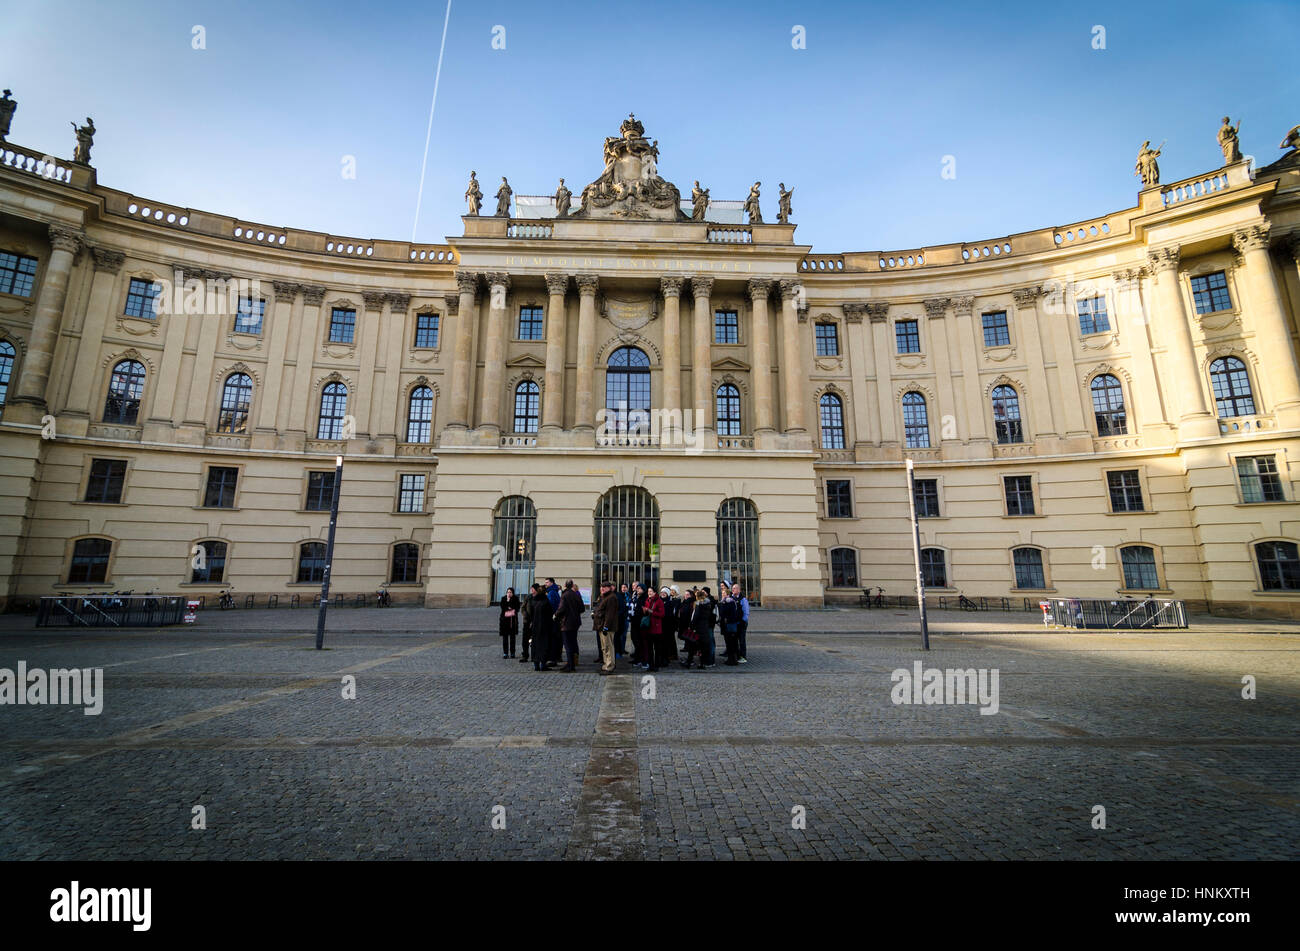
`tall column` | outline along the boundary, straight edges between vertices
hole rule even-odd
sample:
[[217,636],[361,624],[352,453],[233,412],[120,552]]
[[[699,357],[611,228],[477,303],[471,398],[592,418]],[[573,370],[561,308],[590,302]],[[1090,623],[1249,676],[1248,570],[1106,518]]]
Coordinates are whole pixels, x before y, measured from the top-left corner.
[[359,345],[358,362],[359,378],[356,393],[349,396],[348,413],[355,418],[355,438],[370,438],[374,433],[370,426],[373,405],[380,400],[375,389],[376,366],[381,330],[389,316],[390,310],[386,295],[383,291],[366,290],[361,293],[363,304],[361,312],[357,315],[356,336]]
[[305,434],[310,404],[319,396],[314,391],[313,371],[314,365],[314,355],[319,348],[319,326],[321,306],[327,289],[320,285],[306,285],[302,288],[303,296],[303,307],[298,338],[293,385],[287,388],[284,397],[288,402],[288,422],[286,433]]
[[565,348],[566,342],[566,296],[569,279],[567,274],[547,273],[545,277],[548,291],[548,301],[545,332],[546,336],[542,430],[554,431],[563,429]]
[[841,351],[851,374],[852,411],[854,420],[854,447],[874,444],[877,440],[867,379],[867,348],[863,323],[867,305],[862,302],[841,304],[845,317],[845,331]]
[[[169,307],[167,314],[156,317],[163,325],[163,349],[156,372],[146,385],[140,415],[149,426],[148,439],[170,442],[174,434],[169,430],[188,409],[188,391],[195,374],[192,364],[183,378],[182,371],[191,315],[186,313],[184,307]],[[183,294],[189,278],[199,283],[201,271],[187,270],[179,261],[171,266],[176,295]],[[207,295],[202,288],[191,284],[191,288],[206,301]],[[171,292],[164,282],[158,298]],[[202,314],[193,314],[195,321],[203,321]],[[196,346],[195,360],[199,354]]]
[[865,304],[871,330],[879,422],[880,443],[886,447],[895,447],[899,444],[898,429],[900,411],[894,401],[892,374],[892,343],[889,338],[888,310],[890,305],[887,301],[872,301]]
[[684,279],[679,276],[664,276],[659,280],[664,301],[663,362],[663,408],[671,412],[683,410],[681,388],[680,294]]
[[49,228],[51,252],[34,311],[31,332],[18,381],[11,400],[18,412],[10,415],[12,419],[36,423],[46,411],[46,392],[73,263],[84,242],[84,233],[53,223]]
[[962,373],[962,389],[967,439],[973,442],[989,440],[982,398],[978,362],[982,347],[981,328],[975,326],[973,319],[974,296],[963,296],[951,299],[955,318],[955,336],[961,357]]
[[1129,410],[1138,431],[1146,433],[1166,424],[1167,417],[1157,376],[1149,335],[1149,323],[1142,307],[1140,283],[1142,268],[1131,268],[1112,273],[1116,299],[1116,321],[1121,340],[1128,347],[1133,378],[1131,400],[1135,405]]
[[[1075,439],[1090,439],[1091,429],[1084,408],[1075,354],[1077,322],[1076,315],[1068,313],[1050,313],[1054,308],[1044,307],[1048,329],[1047,336],[1051,340],[1054,353],[1056,385],[1055,389],[1061,404],[1060,423],[1061,435]],[[1076,445],[1080,449],[1086,449],[1090,444],[1086,442]]]
[[1208,410],[1205,393],[1198,370],[1190,324],[1184,306],[1178,278],[1181,250],[1179,246],[1173,245],[1147,251],[1151,273],[1156,280],[1155,317],[1162,329],[1155,337],[1164,341],[1166,349],[1166,367],[1173,379],[1173,390],[1180,408],[1178,424],[1180,439],[1210,438],[1218,435],[1217,421]]
[[[1045,360],[1038,324],[1036,301],[1043,292],[1040,284],[1027,287],[1017,288],[1012,291],[1016,312],[1015,331],[1023,344],[1030,392],[1029,397],[1034,439],[1058,436],[1053,413],[1053,396],[1048,384]],[[979,409],[982,416],[985,408],[981,405]]]
[[803,390],[806,382],[804,361],[802,352],[797,311],[797,302],[802,289],[798,280],[780,280],[780,291],[782,299],[783,355],[782,375],[785,383],[786,433],[805,433]]
[[697,432],[713,430],[713,406],[711,380],[711,351],[713,327],[713,318],[710,298],[714,277],[691,277],[691,286],[694,299],[693,324],[692,381],[692,403],[694,427]]
[[575,282],[578,286],[580,297],[577,355],[576,360],[575,431],[593,431],[595,427],[593,399],[596,316],[595,298],[598,288],[598,277],[593,274],[580,274],[575,276]]
[[277,413],[281,389],[285,384],[285,357],[290,330],[297,328],[297,322],[293,321],[293,312],[301,287],[295,283],[277,280],[272,282],[274,295],[269,324],[263,331],[269,338],[265,381],[262,392],[258,394],[259,408],[256,430],[268,434],[273,433],[277,427]]
[[747,287],[751,302],[752,311],[751,330],[753,345],[753,367],[751,375],[753,380],[755,433],[774,431],[774,411],[771,367],[772,363],[771,330],[768,309],[768,301],[773,281],[766,279],[756,278],[749,281]]
[[944,432],[950,429],[945,424],[949,415],[955,417],[955,403],[946,319],[946,313],[950,300],[946,298],[930,298],[923,301],[927,317],[927,331],[928,345],[934,360],[936,377],[937,403],[935,420],[938,424],[939,444],[953,439],[945,439]]
[[507,297],[511,284],[510,274],[494,271],[486,275],[489,288],[489,310],[484,352],[484,369],[483,386],[480,402],[480,428],[490,435],[497,435],[501,430],[500,410],[507,328]]
[[100,360],[103,335],[112,301],[112,293],[125,256],[122,252],[96,247],[90,249],[94,265],[94,275],[75,360],[72,380],[65,412],[89,418],[91,392],[96,368]]
[[469,406],[471,375],[470,357],[472,349],[472,340],[477,314],[476,302],[478,273],[458,270],[455,274],[458,286],[459,298],[451,380],[451,396],[448,429],[467,429],[469,424]]
[[[183,422],[199,430],[206,429],[209,420],[214,414],[210,412],[209,399],[217,347],[221,333],[233,316],[227,313],[224,298],[216,297],[217,305],[214,313],[206,313],[201,317],[200,332]],[[212,286],[222,286],[215,282],[232,281],[232,275],[204,270],[198,273],[199,280],[213,282]],[[212,296],[205,292],[204,296],[205,302]]]
[[1281,425],[1286,429],[1300,425],[1300,368],[1297,364],[1295,341],[1277,283],[1268,249],[1270,226],[1266,223],[1237,230],[1233,236],[1233,243],[1244,259],[1244,282],[1247,288],[1249,307],[1247,312],[1255,330],[1256,350],[1260,357],[1266,382],[1263,391]]
[[401,427],[398,419],[399,413],[398,405],[402,351],[405,340],[406,322],[411,298],[409,294],[389,290],[385,295],[385,329],[383,347],[384,360],[383,369],[384,373],[380,399],[375,402],[371,415],[370,432],[378,437],[396,440]]

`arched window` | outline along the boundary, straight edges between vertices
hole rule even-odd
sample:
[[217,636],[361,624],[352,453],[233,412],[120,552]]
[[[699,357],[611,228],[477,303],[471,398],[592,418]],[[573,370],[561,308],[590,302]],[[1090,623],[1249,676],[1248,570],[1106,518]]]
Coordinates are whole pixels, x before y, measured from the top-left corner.
[[1093,378],[1090,387],[1094,410],[1097,433],[1099,437],[1127,434],[1126,411],[1121,383],[1115,376],[1108,374],[1101,374]]
[[1266,590],[1300,590],[1300,551],[1295,543],[1280,541],[1256,543],[1255,548],[1262,586]]
[[1016,588],[1033,589],[1042,589],[1046,587],[1044,569],[1041,549],[1025,547],[1013,549],[1013,562]]
[[1256,411],[1247,368],[1243,361],[1235,357],[1225,357],[1214,360],[1210,367],[1210,375],[1218,416],[1223,418],[1250,415],[1254,415]]
[[607,363],[605,408],[607,420],[605,424],[607,429],[624,432],[630,429],[648,430],[651,395],[650,362],[645,353],[634,347],[627,346],[616,349],[611,355]]
[[415,583],[419,581],[420,549],[416,543],[398,543],[393,546],[389,582],[398,584]]
[[517,385],[515,389],[514,422],[513,432],[518,433],[536,433],[538,429],[539,407],[539,388],[536,382],[529,380],[525,380]]
[[7,341],[0,340],[0,409],[4,406],[7,400],[7,392],[15,357],[15,350],[12,344]]
[[660,511],[656,498],[642,486],[618,485],[609,489],[598,501],[594,513],[593,590],[602,578],[607,578],[617,586],[625,582],[630,586],[640,583],[658,586],[660,553],[659,535]]
[[992,390],[992,404],[995,426],[996,442],[1000,444],[1023,443],[1023,433],[1018,396],[1015,389],[1008,385],[999,385]]
[[733,497],[724,500],[717,511],[716,522],[717,544],[717,562],[719,591],[736,583],[740,584],[742,592],[753,605],[759,601],[759,570],[758,515],[755,507],[749,499]]
[[223,387],[217,431],[222,433],[241,434],[246,433],[250,409],[252,390],[252,379],[245,373],[232,373],[226,379]]
[[740,397],[738,388],[731,384],[724,384],[717,389],[715,396],[716,410],[715,415],[717,426],[717,436],[737,436],[741,434]]
[[83,538],[75,541],[68,576],[68,584],[77,584],[101,583],[106,580],[109,561],[112,549],[112,541],[104,538]]
[[145,368],[140,362],[133,360],[123,360],[115,365],[111,375],[104,413],[104,422],[134,425],[137,421],[145,377]]
[[343,424],[347,409],[347,386],[340,382],[331,382],[324,387],[321,398],[317,438],[323,440],[338,440],[343,438]]
[[406,437],[406,443],[430,443],[433,406],[433,390],[427,386],[419,386],[410,391]]
[[1126,546],[1120,551],[1124,582],[1124,588],[1132,590],[1154,590],[1159,588],[1159,583],[1154,550],[1147,546]]
[[297,583],[322,583],[326,564],[326,543],[313,541],[302,543],[299,547],[299,553],[296,579]]
[[930,442],[927,407],[925,397],[919,392],[912,391],[904,394],[902,398],[905,444],[907,448],[929,448]]
[[196,543],[197,551],[193,552],[191,563],[192,571],[190,583],[210,583],[214,584],[223,582],[227,553],[227,542],[215,540],[207,540]]
[[831,587],[858,587],[856,551],[851,548],[836,548],[830,550]]
[[921,567],[923,587],[948,588],[945,555],[944,550],[939,548],[926,548],[921,550]]
[[832,393],[828,393],[821,396],[819,403],[820,409],[821,445],[823,449],[845,449],[845,439],[843,419],[843,406],[840,397]]

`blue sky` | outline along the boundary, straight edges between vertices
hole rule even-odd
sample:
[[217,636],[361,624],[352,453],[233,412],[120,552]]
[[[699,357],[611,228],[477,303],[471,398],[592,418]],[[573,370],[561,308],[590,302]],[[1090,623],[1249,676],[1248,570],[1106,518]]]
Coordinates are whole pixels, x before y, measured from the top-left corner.
[[[601,172],[601,141],[633,110],[662,149],[659,172],[687,193],[697,177],[715,198],[742,199],[754,180],[763,180],[765,214],[775,219],[777,181],[793,186],[796,239],[821,251],[892,250],[993,237],[1090,218],[1135,204],[1134,158],[1142,139],[1167,140],[1159,165],[1166,183],[1207,171],[1222,162],[1214,139],[1221,115],[1242,118],[1241,149],[1266,165],[1281,154],[1276,144],[1300,118],[1295,51],[1300,11],[1297,3],[771,3],[477,3],[453,0],[416,238],[430,243],[459,232],[467,172],[477,169],[490,208],[501,174],[522,194],[552,193],[562,175],[576,194]],[[9,139],[36,149],[70,157],[74,140],[69,122],[93,115],[98,131],[92,157],[102,183],[140,196],[260,222],[365,238],[410,239],[446,0],[419,3],[127,2],[1,1],[0,80],[20,103]],[[790,45],[795,24],[806,29],[806,50]],[[195,25],[205,27],[206,50],[191,48]],[[945,155],[955,157],[955,179],[940,176]],[[356,179],[342,176],[344,156],[356,157]],[[1105,27],[1106,50],[1092,49],[1096,25]],[[505,27],[505,50],[491,48],[496,25]]]

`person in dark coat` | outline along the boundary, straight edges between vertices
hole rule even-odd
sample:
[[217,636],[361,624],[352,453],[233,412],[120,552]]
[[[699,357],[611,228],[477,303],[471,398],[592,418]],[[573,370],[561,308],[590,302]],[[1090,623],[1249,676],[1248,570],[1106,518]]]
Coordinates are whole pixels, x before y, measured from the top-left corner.
[[646,647],[646,628],[642,624],[642,620],[645,615],[646,592],[644,586],[638,583],[634,588],[630,601],[628,614],[632,640],[634,647],[632,662],[644,668],[649,667]]
[[509,587],[500,602],[500,611],[499,628],[502,639],[503,658],[511,658],[515,656],[519,617],[520,601],[513,588]]
[[625,581],[620,586],[618,597],[619,603],[619,610],[618,629],[615,642],[616,652],[616,657],[621,658],[625,656],[628,630],[628,602],[630,595],[628,585]]
[[657,666],[661,669],[668,666],[677,656],[675,633],[675,618],[672,607],[670,590],[666,586],[659,591],[659,600],[664,612],[660,618],[660,632],[655,641],[656,660]]
[[540,584],[534,583],[527,609],[531,624],[532,636],[531,652],[535,671],[545,671],[548,667],[550,651],[551,629],[554,622],[549,600],[545,595]]
[[562,671],[571,672],[576,670],[578,659],[578,644],[577,635],[581,622],[581,617],[586,609],[582,597],[570,579],[566,584],[561,596],[560,609],[557,616],[563,636],[567,662]]
[[[693,621],[695,609],[695,589],[688,589],[684,595],[678,610],[679,627],[680,635],[684,642],[686,658],[682,663],[683,668],[691,668],[695,655],[701,652],[701,646],[698,634],[693,625]],[[701,658],[701,666],[704,664]]]
[[552,666],[558,665],[561,659],[563,640],[558,617],[561,599],[561,590],[553,578],[548,578],[543,590],[550,605],[550,613],[552,618],[549,641],[549,652],[547,656],[548,663]]
[[733,598],[730,590],[724,587],[720,591],[722,596],[717,606],[718,620],[722,630],[725,644],[725,666],[737,666],[739,657],[739,639],[738,634],[741,612],[739,601]]
[[667,663],[667,658],[664,654],[662,641],[665,606],[658,592],[651,587],[644,608],[644,615],[648,620],[644,637],[644,647],[649,670],[656,671]]
[[711,668],[715,666],[713,629],[716,623],[716,604],[707,585],[697,592],[692,620],[692,626],[698,636],[701,654],[701,668]]

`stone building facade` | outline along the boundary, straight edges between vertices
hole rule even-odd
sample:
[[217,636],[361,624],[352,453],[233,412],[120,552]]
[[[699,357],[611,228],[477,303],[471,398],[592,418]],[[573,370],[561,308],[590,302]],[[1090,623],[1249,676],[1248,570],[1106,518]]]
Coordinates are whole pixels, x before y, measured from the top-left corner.
[[1223,613],[1300,615],[1300,529],[1291,452],[1300,453],[1300,381],[1295,320],[1300,293],[1300,162],[1295,151],[1261,171],[1239,161],[1185,181],[1143,188],[1135,206],[1079,223],[981,241],[889,252],[812,253],[789,223],[742,222],[736,201],[702,207],[657,176],[658,147],[630,123],[605,145],[605,170],[562,217],[551,200],[516,196],[513,216],[464,216],[461,234],[442,245],[360,239],[275,227],[151,201],[98,184],[94,169],[0,141],[0,597],[7,602],[56,593],[126,589],[310,598],[318,591],[336,455],[345,459],[333,590],[369,593],[386,583],[397,600],[477,605],[535,577],[741,580],[769,606],[806,606],[856,598],[864,586],[904,595],[914,586],[904,459],[915,460],[925,579],[930,593],[1014,598],[1172,595]]

